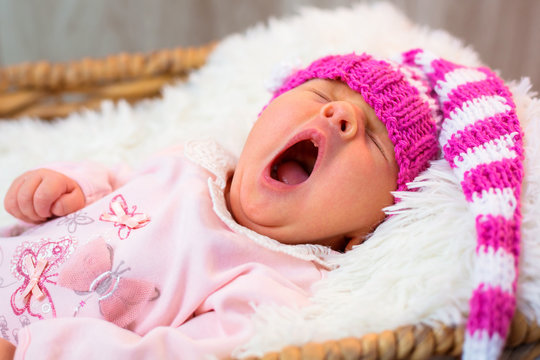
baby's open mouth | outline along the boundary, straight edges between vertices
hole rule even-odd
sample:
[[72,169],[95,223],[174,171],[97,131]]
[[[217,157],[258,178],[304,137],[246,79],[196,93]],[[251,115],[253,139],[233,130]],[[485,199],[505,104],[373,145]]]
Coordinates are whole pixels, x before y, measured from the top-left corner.
[[289,185],[294,185],[302,183],[308,179],[312,172],[318,156],[318,146],[311,140],[303,140],[293,145],[287,149],[280,155],[276,158],[271,167],[270,176],[274,179]]

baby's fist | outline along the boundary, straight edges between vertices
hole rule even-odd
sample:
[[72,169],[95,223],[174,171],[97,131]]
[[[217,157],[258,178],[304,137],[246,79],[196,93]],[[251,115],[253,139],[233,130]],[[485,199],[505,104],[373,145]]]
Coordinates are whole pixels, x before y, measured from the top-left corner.
[[6,340],[2,338],[0,338],[0,360],[9,360],[14,358],[14,354],[16,350],[15,346],[13,344]]
[[40,223],[54,216],[63,216],[81,209],[85,204],[85,197],[79,185],[72,179],[62,174],[52,170],[46,169],[39,169],[27,172],[20,176],[13,182],[8,191],[4,200],[4,205],[7,212],[16,217],[24,221],[34,223]]

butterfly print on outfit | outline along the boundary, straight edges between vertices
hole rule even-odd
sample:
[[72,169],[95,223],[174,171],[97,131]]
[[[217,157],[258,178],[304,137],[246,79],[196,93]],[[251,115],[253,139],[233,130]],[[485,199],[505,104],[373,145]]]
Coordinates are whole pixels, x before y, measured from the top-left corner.
[[[79,295],[97,294],[100,311],[105,319],[121,327],[125,327],[134,321],[147,302],[155,299],[159,293],[153,283],[143,280],[128,278],[124,275],[130,268],[122,268],[123,261],[113,270],[113,250],[102,237],[98,237],[80,248],[63,267],[58,278],[58,285],[72,289]],[[76,311],[76,315],[80,308],[85,305],[83,300]]]
[[69,233],[74,233],[79,225],[86,225],[94,222],[95,220],[85,214],[87,213],[80,211],[66,215],[58,221],[57,226],[65,225]]
[[12,294],[10,302],[14,313],[19,316],[26,313],[33,317],[41,319],[48,317],[56,317],[56,310],[52,299],[47,287],[48,284],[56,284],[54,278],[58,275],[56,271],[59,267],[70,255],[74,251],[76,244],[76,240],[67,236],[56,241],[46,238],[34,243],[28,242],[24,242],[16,248],[15,252],[11,261],[11,272],[16,279],[20,281],[22,280],[22,284]]
[[146,213],[136,212],[137,206],[132,206],[131,211],[122,195],[116,195],[111,201],[109,205],[109,211],[101,214],[100,221],[113,222],[115,227],[119,227],[118,231],[118,235],[121,240],[127,239],[133,229],[137,229],[146,226],[150,220],[150,218]]

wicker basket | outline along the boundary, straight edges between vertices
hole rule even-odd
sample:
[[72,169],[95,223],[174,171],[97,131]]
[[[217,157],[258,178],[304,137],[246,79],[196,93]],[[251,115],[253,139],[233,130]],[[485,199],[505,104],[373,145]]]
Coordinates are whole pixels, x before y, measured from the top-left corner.
[[[23,116],[31,116],[43,119],[52,119],[66,116],[71,112],[85,108],[96,108],[103,99],[125,99],[131,102],[158,95],[163,84],[185,77],[192,70],[202,66],[215,44],[195,48],[164,50],[147,54],[120,54],[102,59],[88,59],[62,64],[53,64],[44,62],[21,64],[0,69],[0,118],[15,118]],[[461,354],[464,335],[464,327],[450,327],[443,325],[432,327],[421,324],[416,324],[382,332],[378,334],[369,334],[359,338],[348,338],[320,343],[309,343],[302,346],[289,346],[279,352],[266,354],[262,359],[268,360],[325,359],[424,359],[435,357],[456,357]],[[535,359],[540,357],[540,326],[527,320],[523,314],[517,312],[513,319],[503,359]]]
[[124,99],[130,102],[158,95],[163,85],[184,76],[191,70],[200,67],[215,44],[205,46],[194,48],[163,50],[147,54],[120,54],[101,59],[86,58],[76,62],[51,64],[47,62],[25,63],[0,69],[0,118],[13,118],[29,116],[45,119],[64,117],[72,112],[85,108],[92,109],[98,107],[103,99]]
[[[276,353],[269,353],[262,357],[263,360],[295,360],[366,359],[374,360],[407,359],[426,359],[435,358],[439,359],[456,358],[461,355],[464,336],[464,326],[450,327],[443,325],[432,327],[420,324],[384,331],[378,334],[369,334],[359,338],[344,338],[339,340],[320,343],[308,343],[302,346],[289,346]],[[538,324],[529,322],[522,313],[516,312],[512,322],[504,353],[501,359],[532,360],[540,358],[540,328]]]

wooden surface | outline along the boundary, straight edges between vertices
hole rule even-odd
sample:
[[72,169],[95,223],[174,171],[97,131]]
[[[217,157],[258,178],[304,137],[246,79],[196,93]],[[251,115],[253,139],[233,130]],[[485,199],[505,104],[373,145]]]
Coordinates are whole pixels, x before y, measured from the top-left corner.
[[[94,0],[90,1],[76,0],[19,1],[11,0],[0,0],[0,66],[30,61],[45,60],[56,62],[74,60],[86,57],[101,57],[122,52],[146,52],[159,49],[202,45],[220,39],[233,32],[241,31],[271,16],[277,17],[293,13],[300,7],[309,5],[328,8],[361,2],[357,0],[161,0]],[[490,66],[500,70],[504,79],[517,79],[525,75],[531,77],[536,90],[540,90],[540,0],[390,0],[416,22],[436,28],[443,28],[470,44],[480,53],[482,60]],[[363,0],[371,3],[378,0]]]

